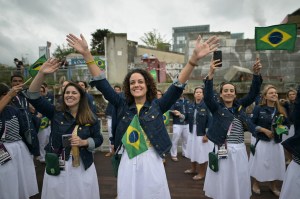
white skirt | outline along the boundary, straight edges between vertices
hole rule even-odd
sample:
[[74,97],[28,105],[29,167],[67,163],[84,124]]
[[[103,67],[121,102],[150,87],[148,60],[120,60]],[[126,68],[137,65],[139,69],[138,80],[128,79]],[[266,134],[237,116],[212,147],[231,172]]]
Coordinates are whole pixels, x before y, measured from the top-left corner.
[[207,143],[203,143],[203,136],[197,136],[196,131],[196,125],[194,125],[193,128],[193,132],[189,134],[188,139],[187,146],[187,150],[186,157],[190,159],[192,163],[193,162],[196,162],[200,164],[204,163],[208,161],[208,153],[212,151],[214,146],[214,145],[209,139]]
[[32,196],[38,194],[38,189],[35,168],[32,158],[24,142],[22,140],[10,143],[3,143],[9,153],[12,159],[3,165],[0,165],[0,199],[27,199]]
[[273,139],[269,142],[260,140],[257,144],[256,146],[255,155],[250,154],[249,164],[250,170],[250,175],[260,182],[272,181],[277,180],[281,180],[281,182],[284,178],[286,168],[285,167],[285,159],[283,147],[280,143],[275,143]]
[[40,152],[40,156],[39,160],[41,161],[45,161],[45,156],[46,152],[44,148],[45,148],[49,141],[49,138],[51,130],[50,126],[48,126],[48,127],[39,131],[37,136],[38,136]]
[[291,125],[289,129],[288,135],[283,134],[282,139],[282,141],[284,141],[289,138],[293,136],[294,136],[295,132],[294,125]]
[[98,199],[100,198],[99,190],[98,181],[97,175],[94,163],[86,170],[84,169],[83,162],[80,162],[80,166],[76,168],[72,166],[72,157],[66,162],[66,166],[65,171],[61,171],[58,176],[54,176],[48,175],[45,171],[44,176],[42,192],[42,199],[75,199],[79,198]]
[[171,199],[167,181],[165,170],[162,159],[151,146],[148,150],[137,156],[131,159],[130,160],[127,153],[124,149],[118,172],[118,178],[117,183],[118,187],[118,199]]
[[293,161],[292,160],[287,169],[287,171],[283,183],[280,196],[280,199],[294,199],[299,198],[300,194],[300,165]]
[[204,186],[205,195],[212,198],[217,199],[232,199],[236,198],[241,199],[249,199],[251,195],[251,183],[248,164],[248,158],[245,145],[244,143],[240,144],[228,144],[228,159],[219,159],[219,171],[217,172],[212,171],[209,167],[207,168]]

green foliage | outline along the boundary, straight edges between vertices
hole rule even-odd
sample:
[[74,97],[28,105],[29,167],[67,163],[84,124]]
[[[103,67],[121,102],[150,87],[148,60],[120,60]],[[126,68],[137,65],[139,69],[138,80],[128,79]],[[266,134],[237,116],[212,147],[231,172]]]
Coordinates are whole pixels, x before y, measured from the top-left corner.
[[170,45],[169,41],[168,41],[163,37],[160,34],[156,29],[153,29],[153,31],[150,31],[146,33],[143,34],[145,35],[140,38],[143,43],[147,46],[152,48],[156,48],[160,50],[167,51],[169,50]]
[[75,50],[71,47],[67,46],[66,47],[63,43],[62,46],[58,45],[53,54],[53,56],[59,59],[63,59],[64,58],[68,55],[72,53],[75,53]]
[[107,35],[109,33],[113,33],[110,30],[106,29],[97,29],[94,33],[90,34],[92,35],[91,47],[91,51],[93,55],[104,55],[105,53],[104,43],[104,39]]

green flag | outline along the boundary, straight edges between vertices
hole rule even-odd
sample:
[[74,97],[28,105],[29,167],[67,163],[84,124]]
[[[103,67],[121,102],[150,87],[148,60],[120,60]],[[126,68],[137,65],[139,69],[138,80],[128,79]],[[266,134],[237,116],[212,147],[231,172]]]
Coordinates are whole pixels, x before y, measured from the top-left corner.
[[48,127],[49,125],[49,119],[46,117],[45,117],[41,118],[41,120],[40,129],[44,129]]
[[40,67],[41,67],[43,63],[47,61],[47,59],[45,55],[44,55],[40,57],[35,63],[31,65],[29,69],[29,73],[31,77],[35,77],[40,69]]
[[98,57],[95,57],[94,60],[97,66],[102,69],[105,70],[106,69],[105,62],[105,61]]
[[168,111],[163,114],[164,124],[167,125],[169,124],[169,120],[170,116],[169,111]]
[[140,125],[137,115],[135,115],[129,126],[126,131],[122,139],[122,142],[125,147],[125,148],[130,159],[144,152],[148,149],[143,132],[143,130],[141,126]]
[[157,74],[155,69],[153,69],[149,71],[155,81],[157,81]]
[[294,50],[297,36],[297,25],[295,24],[285,24],[281,25],[277,25],[266,27],[255,27],[255,36],[256,50]]

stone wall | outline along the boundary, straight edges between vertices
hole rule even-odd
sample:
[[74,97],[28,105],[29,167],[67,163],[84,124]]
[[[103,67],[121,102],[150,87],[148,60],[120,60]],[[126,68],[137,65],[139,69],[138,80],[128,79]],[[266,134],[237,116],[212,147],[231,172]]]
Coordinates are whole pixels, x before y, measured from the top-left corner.
[[[225,81],[224,76],[231,66],[238,66],[247,68],[251,70],[257,56],[259,56],[263,65],[262,74],[264,80],[264,84],[274,84],[279,90],[279,92],[285,92],[291,87],[295,88],[300,82],[300,45],[299,34],[296,44],[296,48],[292,53],[285,50],[261,51],[255,51],[255,39],[232,39],[228,36],[228,32],[223,33],[219,32],[215,33],[203,33],[203,38],[207,38],[212,35],[217,35],[221,38],[219,50],[222,50],[223,58],[223,67],[217,70],[214,78],[216,84]],[[191,78],[192,82],[196,82],[203,79],[208,73],[210,62],[212,56],[208,56],[199,62],[199,67],[196,69]],[[187,46],[188,50],[185,56],[185,61],[187,61],[193,51],[195,41],[198,36],[196,33],[189,34],[189,38]],[[240,92],[245,93],[249,87],[250,79],[239,82],[236,83]]]

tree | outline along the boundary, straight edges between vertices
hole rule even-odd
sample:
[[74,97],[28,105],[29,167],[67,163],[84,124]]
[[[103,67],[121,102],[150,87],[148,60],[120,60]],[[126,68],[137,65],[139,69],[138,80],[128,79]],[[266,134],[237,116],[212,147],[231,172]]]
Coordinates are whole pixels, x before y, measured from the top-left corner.
[[97,29],[94,33],[90,34],[92,35],[91,47],[91,51],[93,55],[103,55],[105,54],[104,41],[104,37],[106,37],[108,33],[113,33],[110,30],[106,29]]
[[75,53],[75,51],[72,47],[66,46],[62,44],[62,48],[60,45],[58,45],[53,54],[53,56],[59,59],[63,59],[64,58],[68,55],[72,53]]
[[153,31],[150,31],[146,33],[144,33],[144,36],[140,38],[142,42],[144,42],[145,45],[152,48],[156,48],[160,50],[168,51],[170,46],[170,43],[161,36],[160,33],[158,33],[156,29],[153,29]]

